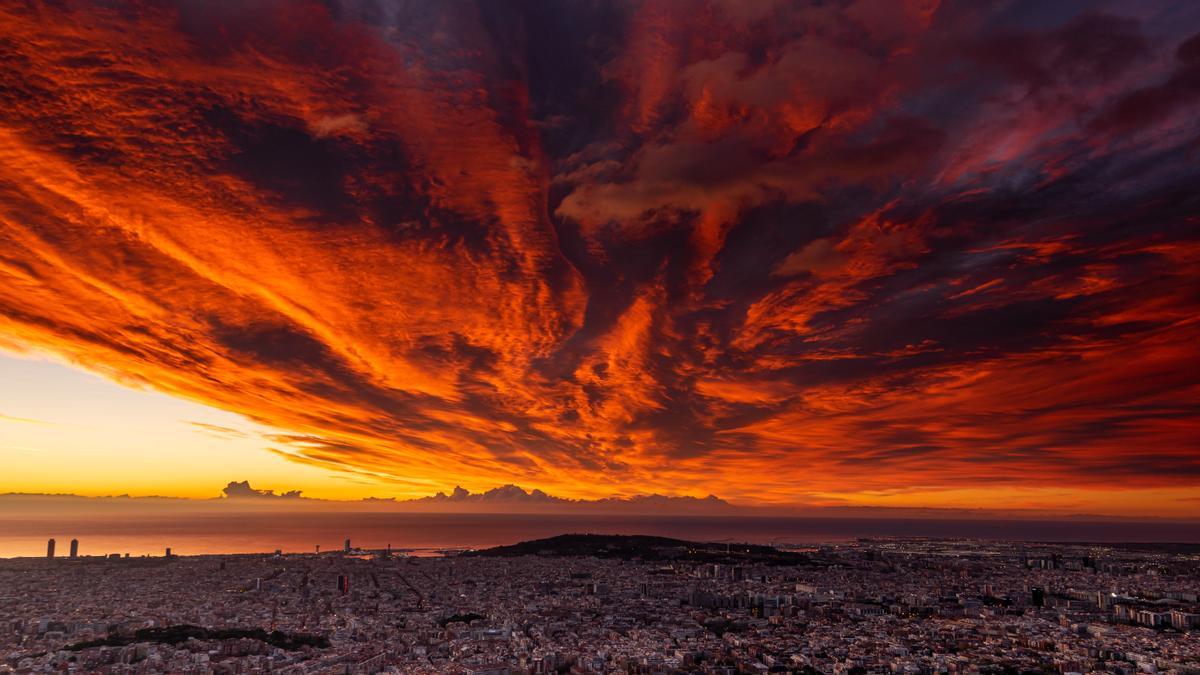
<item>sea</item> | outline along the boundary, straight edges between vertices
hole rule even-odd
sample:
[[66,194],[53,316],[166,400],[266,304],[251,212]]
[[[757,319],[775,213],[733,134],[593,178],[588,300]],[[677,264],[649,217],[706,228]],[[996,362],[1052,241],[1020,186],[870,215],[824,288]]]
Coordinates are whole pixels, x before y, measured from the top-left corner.
[[356,549],[385,549],[416,555],[442,555],[466,549],[484,548],[569,533],[640,534],[710,542],[760,543],[785,548],[802,548],[824,543],[834,544],[865,538],[937,538],[1057,542],[1150,543],[1155,542],[1200,543],[1200,524],[1172,521],[1020,520],[981,520],[894,518],[841,518],[670,516],[628,516],[324,512],[300,515],[276,513],[125,518],[92,518],[73,520],[22,519],[18,514],[0,514],[0,557],[46,556],[48,538],[55,538],[57,555],[67,555],[71,539],[79,540],[79,555],[163,555],[168,546],[177,555],[250,553],[331,551],[342,549],[347,538]]

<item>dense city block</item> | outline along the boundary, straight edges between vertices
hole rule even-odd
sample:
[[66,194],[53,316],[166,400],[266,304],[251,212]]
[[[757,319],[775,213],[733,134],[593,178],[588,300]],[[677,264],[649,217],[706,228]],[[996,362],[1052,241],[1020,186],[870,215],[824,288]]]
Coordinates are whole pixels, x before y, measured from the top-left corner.
[[667,539],[572,536],[486,551],[425,557],[351,548],[326,553],[181,557],[69,556],[0,560],[0,672],[141,673],[455,673],[481,675],[528,673],[1091,673],[1200,673],[1200,547],[1011,543],[938,540],[870,540],[818,546],[751,547],[734,543],[698,544]]

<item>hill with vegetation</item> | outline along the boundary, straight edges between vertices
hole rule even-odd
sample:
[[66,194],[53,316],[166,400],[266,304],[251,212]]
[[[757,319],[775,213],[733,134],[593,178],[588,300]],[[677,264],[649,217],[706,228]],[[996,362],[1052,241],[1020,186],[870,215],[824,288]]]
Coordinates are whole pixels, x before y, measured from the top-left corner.
[[803,554],[779,550],[770,546],[740,543],[714,542],[696,542],[656,536],[631,535],[565,534],[549,538],[527,541],[511,545],[467,552],[462,555],[489,557],[515,557],[529,555],[547,557],[589,556],[598,558],[704,562],[737,564],[758,563],[789,565],[809,564],[809,558]]

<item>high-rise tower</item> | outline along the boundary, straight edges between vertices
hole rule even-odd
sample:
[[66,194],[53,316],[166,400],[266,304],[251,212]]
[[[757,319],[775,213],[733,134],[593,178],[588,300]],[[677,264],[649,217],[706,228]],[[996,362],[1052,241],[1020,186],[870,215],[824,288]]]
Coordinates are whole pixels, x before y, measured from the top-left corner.
[[47,558],[53,558],[55,555],[55,547],[56,543],[54,538],[49,538],[47,546]]
[[70,546],[69,557],[73,559],[78,557],[78,548],[79,544],[78,539],[71,539]]

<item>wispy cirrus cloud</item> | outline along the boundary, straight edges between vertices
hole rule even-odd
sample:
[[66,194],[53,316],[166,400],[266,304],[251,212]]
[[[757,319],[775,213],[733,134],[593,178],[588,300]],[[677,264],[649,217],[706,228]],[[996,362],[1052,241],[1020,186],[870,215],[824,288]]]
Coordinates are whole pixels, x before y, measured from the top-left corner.
[[27,424],[48,424],[45,421],[36,419],[23,417],[0,414],[0,422],[5,422]]

